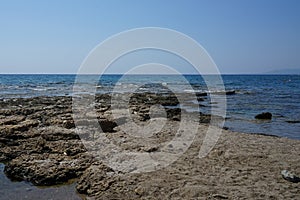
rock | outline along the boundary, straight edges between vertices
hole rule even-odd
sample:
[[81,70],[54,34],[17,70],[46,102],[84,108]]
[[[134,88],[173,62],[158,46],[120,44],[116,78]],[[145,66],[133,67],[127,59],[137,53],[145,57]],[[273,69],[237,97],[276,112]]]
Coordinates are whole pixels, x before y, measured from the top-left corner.
[[76,157],[70,158],[67,157],[62,154],[35,154],[33,155],[24,155],[14,159],[5,166],[5,172],[7,176],[13,180],[24,180],[29,181],[35,185],[56,185],[77,177],[81,175],[85,169],[89,167],[92,162],[91,156],[87,155],[81,155]]
[[0,119],[0,125],[15,125],[19,123],[24,120],[25,120],[25,116],[8,116],[1,118]]
[[179,102],[176,96],[172,95],[165,97],[161,97],[157,99],[158,103],[164,106],[176,106],[180,103]]
[[117,123],[113,121],[111,121],[107,119],[99,119],[98,121],[100,125],[103,132],[114,132],[114,129],[117,125]]
[[158,147],[156,146],[145,146],[147,147],[142,147],[141,150],[142,150],[149,153],[154,152],[158,150]]
[[104,191],[108,189],[112,182],[113,181],[108,180],[108,173],[113,173],[114,171],[110,168],[103,164],[99,162],[95,162],[85,170],[83,174],[80,178],[77,184],[76,188],[79,193],[84,194],[94,194],[100,191]]
[[64,128],[56,126],[51,126],[49,127],[39,129],[40,133],[41,131],[41,135],[45,140],[50,141],[65,140],[76,139],[80,139],[78,135],[74,132],[74,130]]
[[268,137],[275,137],[279,138],[280,136],[270,134],[264,133],[251,133],[249,134],[260,135]]
[[182,110],[183,109],[177,108],[167,108],[166,110],[167,114],[167,118],[170,119],[174,118],[175,120],[178,119],[177,121],[181,121],[180,120],[181,117],[180,117]]
[[[79,193],[88,194],[87,199],[180,199],[195,199],[199,197],[219,199],[246,198],[253,198],[253,194],[259,198],[270,199],[278,196],[285,198],[298,197],[298,185],[283,181],[274,181],[274,187],[263,187],[274,179],[272,172],[280,170],[281,163],[286,163],[292,168],[296,168],[299,149],[299,142],[280,138],[274,138],[234,133],[227,130],[206,160],[197,159],[202,141],[201,137],[205,136],[208,125],[202,124],[198,130],[200,138],[196,137],[194,143],[189,150],[171,165],[162,169],[147,173],[123,173],[112,169],[94,158],[87,152],[78,135],[88,139],[87,144],[94,144],[94,138],[90,137],[90,132],[97,134],[96,128],[100,124],[104,132],[115,132],[111,134],[104,134],[111,141],[125,151],[154,156],[165,148],[159,144],[167,144],[173,138],[184,133],[175,134],[179,128],[181,118],[187,116],[193,120],[198,119],[202,122],[213,122],[217,117],[196,112],[192,113],[168,105],[177,105],[177,101],[173,94],[147,94],[132,95],[129,107],[132,112],[132,117],[139,117],[145,120],[151,115],[151,106],[156,105],[167,105],[162,107],[167,114],[168,119],[162,130],[145,139],[136,137],[123,131],[120,125],[130,120],[121,115],[116,120],[109,111],[110,95],[96,95],[95,111],[96,115],[80,118],[76,122],[77,127],[83,126],[77,134],[75,132],[71,113],[72,102],[70,97],[43,97],[0,101],[0,161],[6,163],[5,172],[11,179],[29,181],[35,185],[53,185],[66,182],[75,177],[78,182],[76,187]],[[232,185],[245,185],[256,181],[260,179],[259,183],[251,186],[254,192],[250,194],[246,187],[242,190],[232,190]],[[295,182],[300,179],[289,172],[285,172],[283,177],[289,181]],[[206,93],[198,93],[198,101],[208,101]],[[166,150],[174,151],[176,143],[167,145]],[[187,101],[191,100],[191,96],[184,93],[182,99]],[[266,175],[262,177],[257,169],[262,169]],[[147,125],[149,122],[138,122],[142,125]],[[285,186],[289,187],[288,191]]]
[[197,93],[196,94],[197,97],[204,96],[208,96],[208,94],[206,92],[202,93],[199,92]]
[[16,99],[8,100],[4,102],[0,102],[1,106],[0,113],[0,161],[6,162],[5,172],[11,179],[18,180],[24,180],[29,181],[36,185],[53,185],[65,182],[72,178],[78,177],[93,161],[92,157],[86,153],[86,149],[81,142],[79,137],[74,130],[74,125],[71,113],[72,111],[71,107],[72,103],[70,97],[34,97],[36,98]]
[[142,195],[144,192],[144,188],[140,187],[138,187],[134,190],[135,194],[136,194],[140,196],[142,196]]
[[36,120],[26,120],[22,122],[21,123],[14,126],[11,128],[15,131],[26,131],[33,127],[35,127],[39,125],[39,122]]
[[218,199],[228,199],[228,197],[224,195],[219,194],[215,194],[214,193],[213,198]]
[[226,95],[232,95],[236,94],[236,91],[234,90],[230,90],[232,91],[226,91]]
[[286,180],[291,182],[296,183],[300,182],[300,177],[297,176],[287,170],[282,170],[281,173],[282,177]]
[[300,123],[300,120],[288,120],[285,122],[290,123]]
[[224,95],[232,95],[236,94],[235,90],[230,90],[228,91],[224,91],[214,92],[211,94]]
[[264,112],[255,116],[256,119],[268,119],[268,120],[272,119],[272,114],[269,112]]
[[68,129],[76,128],[75,127],[75,125],[73,120],[64,120],[63,123],[63,127],[67,128]]
[[30,129],[39,125],[39,122],[36,120],[26,120],[14,125],[6,125],[0,126],[0,136],[10,139],[20,139],[29,137],[31,137],[24,133],[24,132],[31,130]]
[[211,115],[203,114],[202,113],[199,117],[200,124],[201,123],[210,123],[211,119]]

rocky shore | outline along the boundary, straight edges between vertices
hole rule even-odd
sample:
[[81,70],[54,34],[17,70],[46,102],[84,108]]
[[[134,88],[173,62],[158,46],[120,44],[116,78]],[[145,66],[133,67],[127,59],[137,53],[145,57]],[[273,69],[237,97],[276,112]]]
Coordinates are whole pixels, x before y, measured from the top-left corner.
[[[113,169],[98,159],[86,148],[81,139],[86,137],[84,131],[76,132],[73,118],[72,97],[35,97],[35,98],[0,100],[0,162],[6,162],[5,171],[6,175],[13,180],[25,180],[40,186],[64,183],[72,179],[77,179],[77,191],[92,199],[250,199],[295,199],[300,198],[300,187],[299,183],[290,182],[282,178],[281,171],[288,170],[300,175],[300,141],[262,135],[236,133],[228,130],[224,130],[216,145],[207,157],[199,159],[198,155],[210,121],[212,116],[200,113],[188,113],[199,121],[199,128],[191,146],[180,158],[170,165],[162,169],[146,173],[124,173]],[[159,115],[151,114],[151,105],[159,104],[165,107],[167,123],[160,132],[153,135],[148,141],[137,139],[123,131],[119,127],[127,123],[126,119],[114,119],[111,112],[110,95],[104,94],[96,96],[94,107],[96,111],[96,116],[103,132],[111,140],[121,148],[129,151],[149,153],[161,150],[159,144],[173,138],[181,120],[182,113],[187,112],[177,107],[179,103],[174,95],[144,93],[132,95],[129,104],[132,117],[136,123],[146,124],[154,118],[158,124],[161,119]],[[76,121],[76,125],[85,125],[89,123],[89,118],[94,118],[93,114],[87,114],[85,118]],[[207,94],[198,94],[197,98],[199,105],[208,101]],[[191,104],[189,97],[185,96],[186,104]]]

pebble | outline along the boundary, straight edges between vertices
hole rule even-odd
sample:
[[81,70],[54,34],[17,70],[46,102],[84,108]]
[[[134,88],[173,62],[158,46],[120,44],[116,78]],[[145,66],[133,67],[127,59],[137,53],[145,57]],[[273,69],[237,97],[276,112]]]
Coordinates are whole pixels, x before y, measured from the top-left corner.
[[282,170],[281,173],[282,177],[286,180],[291,182],[296,183],[300,182],[300,178],[294,174],[287,170]]

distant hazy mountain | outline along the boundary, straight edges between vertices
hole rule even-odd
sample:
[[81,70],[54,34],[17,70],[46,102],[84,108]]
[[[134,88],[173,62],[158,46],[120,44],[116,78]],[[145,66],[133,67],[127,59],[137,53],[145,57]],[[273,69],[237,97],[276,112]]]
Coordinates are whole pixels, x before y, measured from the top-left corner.
[[292,69],[284,69],[276,70],[268,71],[267,74],[299,74],[300,76],[300,68],[298,69],[299,68],[296,68]]

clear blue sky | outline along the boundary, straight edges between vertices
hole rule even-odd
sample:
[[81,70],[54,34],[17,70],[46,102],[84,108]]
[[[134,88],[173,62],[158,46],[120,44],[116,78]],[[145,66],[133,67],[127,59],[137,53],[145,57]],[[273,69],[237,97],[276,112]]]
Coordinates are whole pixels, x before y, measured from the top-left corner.
[[99,0],[34,0],[0,0],[0,73],[76,73],[82,61],[95,46],[108,37],[124,30],[140,27],[150,26],[170,28],[184,33],[195,39],[207,50],[214,60],[222,73],[257,73],[284,68],[300,68],[300,0],[294,0],[209,0],[205,1],[197,0]]

